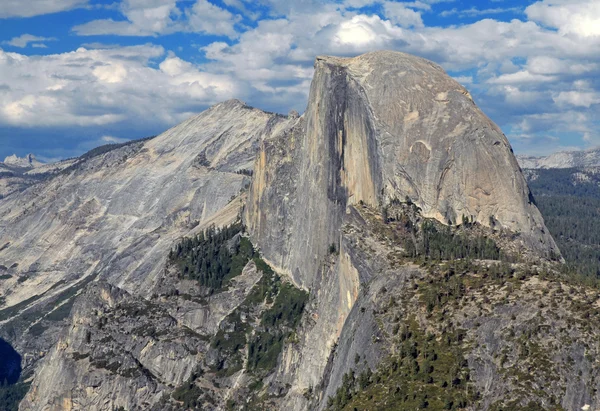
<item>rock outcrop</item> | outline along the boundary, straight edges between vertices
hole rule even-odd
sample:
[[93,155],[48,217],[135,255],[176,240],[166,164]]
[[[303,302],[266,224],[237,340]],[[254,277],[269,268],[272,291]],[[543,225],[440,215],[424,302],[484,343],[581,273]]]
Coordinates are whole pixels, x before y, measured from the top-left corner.
[[[322,383],[330,355],[362,289],[381,270],[372,257],[357,252],[341,229],[356,218],[353,208],[360,204],[383,209],[393,202],[409,200],[421,209],[423,216],[436,219],[445,224],[460,224],[464,220],[515,233],[521,247],[542,258],[558,256],[559,252],[537,209],[506,137],[477,107],[467,91],[436,65],[424,59],[396,52],[376,52],[353,58],[317,57],[307,110],[291,129],[271,139],[265,139],[257,160],[245,214],[248,230],[270,264],[291,276],[297,284],[315,293],[315,322],[307,332],[293,369],[287,369],[292,389],[286,403],[297,410],[307,407],[304,392]],[[316,347],[311,341],[324,341]]]
[[22,192],[12,194],[0,201],[0,333],[22,352],[35,352],[33,359],[50,347],[43,345],[44,337],[32,338],[29,327],[57,306],[74,297],[93,279],[102,279],[139,297],[147,297],[163,270],[169,250],[179,238],[211,224],[222,225],[232,223],[239,214],[242,204],[240,194],[250,181],[251,169],[261,140],[286,128],[290,121],[286,117],[253,109],[235,99],[218,105],[150,140],[135,142],[93,155],[88,155],[39,179]]
[[376,207],[384,206],[394,199],[403,200],[407,197],[421,208],[425,216],[435,218],[444,223],[460,223],[464,217],[487,226],[493,224],[519,233],[524,245],[544,257],[559,253],[532,199],[506,137],[476,106],[467,91],[436,65],[424,59],[396,52],[376,52],[350,59],[318,57],[307,110],[291,130],[280,136],[266,141],[257,161],[246,216],[248,228],[269,261],[283,271],[291,274],[296,282],[306,287],[312,287],[321,261],[330,244],[339,244],[339,230],[348,206],[362,202]]
[[4,165],[15,167],[24,168],[35,168],[43,165],[45,163],[39,162],[33,154],[29,154],[22,158],[18,157],[19,156],[12,154],[14,155],[9,156],[4,159]]

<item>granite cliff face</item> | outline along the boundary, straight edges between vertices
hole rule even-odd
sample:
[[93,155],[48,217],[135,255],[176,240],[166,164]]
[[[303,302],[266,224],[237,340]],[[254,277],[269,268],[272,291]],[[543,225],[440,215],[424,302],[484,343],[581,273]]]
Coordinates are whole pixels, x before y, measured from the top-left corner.
[[[396,406],[415,410],[414,401],[450,404],[450,409],[495,409],[537,401],[545,408],[559,403],[567,410],[600,404],[598,394],[585,389],[600,382],[593,342],[600,330],[585,320],[599,315],[600,295],[581,286],[565,294],[561,281],[549,280],[560,254],[537,209],[505,136],[475,105],[466,90],[430,61],[400,53],[379,52],[353,58],[318,57],[306,113],[286,117],[255,110],[234,99],[216,106],[153,139],[129,144],[42,170],[43,177],[21,192],[15,191],[0,202],[0,302],[0,334],[26,356],[26,367],[37,369],[21,410],[61,410],[296,409],[369,409]],[[209,270],[197,247],[189,239],[210,227],[230,226],[242,214],[246,228],[214,250],[233,249],[244,241],[248,255],[240,272],[215,289],[199,283]],[[558,380],[546,376],[551,354]],[[570,304],[559,312],[548,308],[560,303]],[[425,398],[404,395],[407,387]],[[542,346],[549,356],[534,357]],[[369,392],[365,399],[355,390]],[[511,351],[519,343],[528,347]]]
[[260,141],[266,136],[285,128],[289,120],[285,117],[250,108],[235,99],[218,105],[153,139],[124,145],[116,149],[61,164],[40,176],[21,192],[15,192],[0,201],[0,322],[0,334],[11,341],[31,363],[45,353],[56,337],[49,328],[42,336],[32,337],[55,323],[42,321],[45,316],[72,300],[93,280],[101,279],[143,298],[148,296],[164,269],[168,251],[180,237],[213,224],[225,225],[235,220],[242,204],[239,196],[250,180],[249,176]]
[[[383,269],[376,259],[359,251],[342,229],[357,217],[353,211],[358,204],[381,209],[395,202],[408,200],[420,208],[423,216],[436,219],[444,224],[457,224],[467,220],[485,227],[517,233],[517,247],[533,252],[534,259],[558,256],[559,252],[531,198],[527,185],[505,136],[475,105],[466,90],[430,61],[401,53],[377,52],[350,59],[318,56],[307,110],[291,129],[264,142],[258,157],[245,214],[249,233],[269,263],[292,277],[294,282],[315,294],[314,323],[306,332],[305,345],[298,349],[290,383],[293,388],[287,398],[288,404],[298,409],[307,408],[304,392],[323,384],[331,354],[361,291]],[[339,250],[339,256],[332,260],[331,250]],[[312,341],[324,341],[316,347]]]
[[545,257],[558,252],[532,199],[506,137],[476,106],[466,90],[434,64],[421,58],[393,52],[377,52],[350,59],[318,57],[307,111],[286,134],[265,142],[257,163],[246,214],[249,230],[270,261],[305,287],[313,286],[319,264],[329,245],[339,243],[339,230],[348,206],[361,202],[376,207],[388,204],[394,199],[410,199],[422,209],[424,215],[446,223],[460,223],[464,217],[487,226],[494,224],[519,233],[524,246]]

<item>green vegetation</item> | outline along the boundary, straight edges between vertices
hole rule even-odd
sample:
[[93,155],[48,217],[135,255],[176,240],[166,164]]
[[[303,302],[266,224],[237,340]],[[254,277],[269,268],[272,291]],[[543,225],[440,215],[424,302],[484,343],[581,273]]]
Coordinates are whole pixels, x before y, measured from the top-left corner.
[[4,381],[0,381],[0,409],[4,411],[18,411],[20,401],[22,401],[29,389],[30,384],[23,382],[22,378],[20,381],[15,384],[11,385],[8,384]]
[[430,220],[425,220],[421,226],[421,230],[423,237],[422,249],[418,252],[434,260],[451,260],[459,258],[467,258],[493,260],[501,260],[501,253],[499,248],[494,241],[481,235],[474,238],[465,234],[455,232],[449,227],[440,225]]
[[449,303],[455,304],[467,295],[467,290],[476,290],[492,284],[503,285],[510,283],[517,288],[520,282],[538,272],[526,270],[518,274],[509,263],[497,263],[486,266],[477,265],[468,260],[449,261],[444,264],[434,263],[428,266],[429,273],[437,279],[419,287],[421,298],[427,311],[441,310]]
[[[414,286],[403,289],[402,294],[383,299],[373,310],[385,336],[385,344],[392,344],[394,354],[381,362],[376,371],[360,366],[360,357],[354,357],[355,367],[365,370],[360,373],[351,372],[344,376],[342,385],[328,401],[328,410],[365,410],[378,409],[411,410],[423,409],[442,410],[464,409],[476,405],[481,398],[471,380],[468,362],[464,359],[473,347],[467,337],[467,331],[456,326],[452,312],[459,309],[473,298],[474,293],[481,293],[481,303],[486,302],[486,290],[505,288],[509,290],[518,290],[525,280],[533,276],[539,276],[540,280],[549,277],[547,271],[526,266],[517,270],[505,261],[484,265],[464,259],[441,263],[437,261],[424,262],[421,266],[429,272],[424,278],[415,282]],[[534,341],[532,332],[526,331],[519,339],[520,343],[517,348],[518,364],[529,364],[533,367],[551,370],[543,356],[544,352]],[[493,410],[530,410],[532,405],[522,407],[515,403],[505,406],[501,405]],[[415,312],[422,313],[417,321]],[[391,292],[382,288],[382,294]],[[518,381],[526,379],[519,376]]]
[[203,392],[193,381],[193,379],[191,379],[176,389],[172,394],[172,398],[177,401],[181,403],[184,409],[201,409],[203,402],[200,398],[203,396]]
[[[422,218],[418,207],[408,199],[406,203],[401,203],[397,200],[393,200],[391,205],[382,208],[382,217],[384,224],[371,218],[374,232],[379,235],[380,239],[389,240],[396,244],[400,244],[405,251],[403,258],[413,259],[418,257],[436,261],[441,261],[466,258],[492,260],[510,260],[509,256],[504,255],[493,239],[487,237],[480,226],[467,217],[463,217],[463,224],[459,227],[444,225],[435,220]],[[371,210],[363,205],[362,210],[372,214]]]
[[244,267],[256,254],[251,243],[247,238],[240,236],[239,241],[234,241],[234,237],[242,234],[243,226],[240,222],[220,230],[211,228],[195,237],[183,239],[169,254],[169,260],[179,268],[180,275],[184,278],[197,280],[203,286],[207,287],[213,292],[220,290],[231,279],[241,274]]
[[[220,329],[212,343],[213,347],[219,349],[229,365],[228,370],[218,370],[230,375],[243,367],[243,350],[247,350],[247,369],[251,371],[270,371],[276,366],[277,361],[285,342],[293,333],[299,322],[309,295],[288,283],[282,283],[281,278],[261,258],[255,257],[254,261],[258,270],[264,274],[239,308],[229,315],[225,322],[232,326],[226,331]],[[260,317],[259,323],[252,326],[241,319],[243,314],[246,318],[260,309],[264,309]],[[252,329],[258,330],[254,336],[249,336]],[[271,306],[265,309],[260,307],[263,305]],[[218,369],[224,365],[220,364]]]
[[531,180],[529,184],[539,209],[544,217],[546,225],[556,241],[567,263],[564,273],[573,276],[582,276],[593,280],[600,279],[600,175],[592,173],[584,173],[589,180],[578,179],[574,176],[579,170],[573,169],[535,170],[537,178]]
[[[564,237],[557,240],[569,264],[561,274],[559,264],[530,264],[503,253],[494,241],[485,237],[488,233],[499,241],[510,240],[501,231],[491,232],[465,216],[461,226],[449,227],[421,217],[419,212],[407,202],[385,207],[382,214],[363,205],[360,210],[369,227],[367,232],[347,230],[361,237],[372,236],[391,250],[386,257],[392,266],[399,267],[410,262],[420,264],[426,273],[411,280],[406,288],[389,290],[384,287],[377,293],[386,297],[370,300],[374,304],[372,311],[379,328],[373,342],[387,346],[392,354],[371,371],[357,354],[353,359],[354,370],[345,375],[339,389],[328,400],[329,410],[362,410],[380,409],[409,410],[478,409],[482,398],[471,378],[469,362],[479,363],[487,355],[493,356],[503,388],[502,400],[490,405],[493,411],[563,410],[559,393],[568,383],[566,379],[580,378],[593,386],[582,371],[594,360],[596,335],[589,320],[597,317],[600,311],[595,304],[599,295],[586,286],[594,283],[595,271],[588,272],[587,282],[576,274],[578,258],[587,259],[586,265],[600,264],[600,244],[599,229],[593,221],[584,229],[580,229],[585,223],[583,215],[590,219],[600,214],[600,175],[595,188],[578,192],[570,181],[567,187],[570,193],[598,197],[581,199],[547,195],[554,187],[548,186],[543,197],[537,199],[552,235]],[[559,356],[584,342],[587,365],[568,355],[562,361]],[[506,328],[506,332],[494,339],[494,345],[487,346],[490,325]],[[520,310],[538,311],[535,317],[524,321]],[[565,370],[576,365],[580,370]],[[394,251],[400,244],[403,251]],[[564,327],[555,325],[563,320]],[[551,208],[545,211],[544,202]],[[568,245],[561,244],[568,237]]]
[[598,184],[600,181],[600,175],[593,173],[585,173],[588,180],[582,180],[573,176],[581,170],[572,169],[543,169],[535,170],[536,178],[530,179],[529,185],[537,203],[539,197],[546,196],[554,196],[558,195],[581,198],[593,198],[600,199],[600,187]]
[[281,286],[278,294],[272,306],[262,314],[261,320],[261,324],[266,331],[260,332],[249,342],[248,349],[248,370],[262,369],[267,371],[275,368],[280,353],[283,347],[285,340],[291,336],[299,322],[309,295],[305,292],[296,288],[287,282]]
[[344,376],[342,384],[334,396],[328,399],[328,410],[354,410],[389,409],[410,411],[420,409],[446,410],[463,409],[477,398],[468,384],[470,378],[468,364],[463,355],[462,341],[465,334],[459,330],[449,330],[442,335],[426,334],[414,318],[410,317],[402,328],[398,328],[397,333],[398,354],[383,362],[375,373],[368,368],[359,375],[352,372]]
[[[245,364],[251,380],[248,385],[249,401],[245,405],[246,409],[262,409],[264,398],[258,395],[263,386],[262,379],[273,371],[285,344],[293,341],[295,330],[299,323],[308,298],[307,293],[282,280],[263,259],[255,255],[253,259],[258,271],[262,274],[245,299],[223,322],[219,330],[211,342],[211,348],[218,351],[218,357],[210,364],[205,364],[207,375],[217,387],[220,378],[230,376],[243,369]],[[209,392],[199,388],[197,382],[199,376],[195,375],[173,393],[172,399],[184,404],[185,409],[202,407],[202,403],[210,400]],[[249,241],[247,246],[239,245],[249,251],[241,254],[248,256],[252,246]],[[228,408],[235,409],[234,399],[229,399]]]

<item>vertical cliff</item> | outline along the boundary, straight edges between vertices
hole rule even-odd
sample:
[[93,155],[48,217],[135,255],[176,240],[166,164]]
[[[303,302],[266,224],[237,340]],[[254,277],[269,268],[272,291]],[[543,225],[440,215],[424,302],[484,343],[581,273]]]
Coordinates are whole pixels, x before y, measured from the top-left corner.
[[246,214],[249,230],[269,260],[305,287],[312,287],[321,262],[331,244],[339,244],[339,230],[348,206],[360,202],[377,207],[384,206],[394,199],[409,198],[423,210],[423,214],[446,224],[459,224],[464,217],[487,226],[501,227],[518,234],[523,246],[545,258],[559,252],[546,229],[508,142],[498,127],[477,108],[467,91],[436,65],[424,59],[396,52],[376,52],[353,58],[318,57],[315,64],[316,69],[307,110],[292,130],[264,142],[256,167],[256,177],[252,187]]
[[466,218],[481,225],[513,233],[519,246],[544,259],[560,254],[532,198],[506,137],[477,107],[467,91],[438,66],[424,59],[396,52],[376,52],[353,58],[318,57],[306,112],[291,129],[264,141],[255,166],[255,176],[250,191],[244,219],[252,238],[272,265],[289,274],[298,285],[311,290],[314,298],[313,324],[306,332],[304,345],[300,348],[294,369],[286,370],[294,375],[289,403],[299,410],[306,406],[301,394],[322,382],[329,356],[364,284],[377,274],[377,264],[370,255],[357,256],[356,246],[350,246],[341,228],[354,219],[353,206],[360,203],[380,210],[394,201],[408,198],[422,210],[422,215],[453,226]]

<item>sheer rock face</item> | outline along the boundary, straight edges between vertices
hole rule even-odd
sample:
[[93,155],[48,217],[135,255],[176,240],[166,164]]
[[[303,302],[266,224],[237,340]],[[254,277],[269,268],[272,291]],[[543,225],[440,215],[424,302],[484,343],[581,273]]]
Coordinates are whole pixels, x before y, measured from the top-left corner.
[[[158,403],[163,396],[185,382],[198,367],[208,351],[209,337],[216,334],[222,321],[245,299],[260,276],[254,263],[246,265],[241,275],[233,279],[226,291],[217,294],[205,304],[199,302],[202,291],[195,281],[180,280],[175,272],[166,273],[152,292],[161,296],[146,300],[101,281],[92,283],[78,299],[71,313],[70,326],[64,329],[55,345],[37,368],[32,387],[20,406],[21,410],[61,410],[65,409],[96,410],[112,410],[121,407],[128,410],[147,410],[154,406],[163,409]],[[187,295],[187,299],[178,295]]]
[[257,160],[245,214],[248,230],[270,264],[292,277],[296,284],[311,290],[316,299],[314,310],[314,324],[306,330],[305,343],[294,356],[293,366],[283,369],[293,387],[286,400],[287,407],[303,410],[307,405],[301,393],[324,383],[323,378],[328,372],[329,354],[338,340],[366,282],[378,274],[376,256],[358,255],[341,228],[356,218],[353,205],[363,203],[377,208],[408,197],[423,210],[423,215],[447,223],[462,222],[463,215],[486,226],[491,224],[520,234],[517,241],[540,257],[550,257],[559,252],[531,198],[529,190],[507,140],[500,130],[476,106],[466,90],[431,62],[401,53],[377,52],[350,59],[318,57],[307,110],[292,128],[273,138],[265,140]]
[[69,285],[92,273],[98,274],[112,283],[137,294],[146,292],[164,266],[164,261],[173,242],[190,231],[196,225],[205,223],[224,210],[249,182],[249,178],[238,171],[252,168],[261,138],[286,127],[287,118],[248,107],[235,99],[218,105],[151,140],[126,146],[76,164],[52,178],[0,202],[0,260],[13,279],[0,282],[0,292],[6,299],[6,306],[10,307],[36,295],[46,297],[55,290],[61,290],[59,282]]
[[95,156],[84,156],[65,168],[49,174],[21,192],[16,192],[0,201],[0,277],[0,336],[8,340],[23,355],[25,368],[29,369],[39,358],[45,355],[56,340],[62,322],[45,322],[52,326],[40,336],[33,336],[32,325],[62,304],[75,298],[92,279],[100,279],[125,290],[139,298],[150,298],[153,287],[160,282],[169,250],[181,237],[194,234],[212,225],[221,226],[232,223],[239,215],[243,200],[240,194],[250,182],[247,171],[253,167],[255,157],[262,139],[287,127],[291,121],[285,117],[250,108],[238,100],[232,100],[215,106],[151,140],[133,143]]
[[[542,257],[558,252],[535,206],[505,137],[477,108],[463,88],[429,61],[399,53],[378,52],[351,59],[318,57],[308,108],[304,115],[277,116],[252,109],[237,101],[224,102],[149,141],[135,143],[59,169],[52,177],[0,202],[0,259],[11,279],[0,281],[0,294],[7,297],[2,309],[22,303],[31,311],[53,305],[59,294],[83,284],[66,329],[38,368],[31,390],[20,409],[105,409],[119,406],[145,409],[187,379],[206,353],[200,337],[186,334],[184,327],[207,337],[214,335],[226,316],[242,302],[258,279],[256,270],[246,269],[230,291],[212,299],[208,307],[178,295],[194,293],[190,282],[172,280],[164,265],[169,250],[177,240],[214,224],[221,227],[234,221],[244,200],[231,201],[249,182],[244,172],[254,167],[254,176],[246,204],[245,219],[252,239],[275,270],[289,275],[296,284],[312,291],[295,343],[287,343],[271,380],[288,390],[276,399],[280,407],[299,410],[323,407],[358,352],[373,369],[385,351],[373,344],[374,316],[365,314],[379,289],[367,286],[388,284],[401,288],[415,268],[389,269],[387,259],[391,251],[360,231],[366,224],[355,205],[365,203],[375,209],[407,196],[429,216],[444,222],[461,222],[463,216],[518,232],[521,243]],[[155,326],[168,332],[155,339],[146,335],[146,328]],[[12,328],[22,332],[16,345],[22,347],[29,335],[27,329]],[[85,286],[94,277],[104,281]],[[0,335],[9,327],[0,323]],[[157,299],[152,294],[172,296]]]
[[463,215],[487,226],[493,224],[518,233],[524,246],[544,257],[559,253],[535,205],[506,137],[476,106],[467,91],[438,66],[424,59],[396,52],[376,52],[349,59],[329,57],[318,57],[307,110],[292,130],[270,141],[266,141],[258,159],[246,216],[249,229],[271,263],[292,275],[296,282],[306,287],[313,287],[320,262],[330,245],[339,243],[338,230],[344,218],[347,206],[361,202],[375,206],[384,205],[395,199],[404,200],[407,196],[422,209],[425,216],[435,218],[444,223],[461,223]]
[[[150,140],[134,143],[94,156],[84,156],[33,185],[0,201],[0,274],[5,276],[0,282],[0,334],[11,342],[25,358],[24,368],[30,369],[34,362],[47,353],[34,380],[31,401],[20,409],[41,409],[46,405],[53,409],[113,409],[106,404],[118,404],[134,410],[131,404],[156,403],[166,388],[176,386],[186,379],[199,360],[180,343],[164,343],[146,347],[133,331],[145,325],[168,329],[179,339],[182,327],[214,334],[219,323],[240,301],[230,294],[226,301],[215,300],[209,310],[184,300],[178,301],[173,313],[169,303],[162,302],[157,309],[172,313],[151,318],[128,318],[128,329],[119,328],[118,318],[108,334],[118,340],[112,350],[120,356],[114,360],[134,369],[132,362],[151,372],[153,377],[123,377],[117,372],[89,366],[89,360],[72,358],[73,352],[101,359],[106,344],[96,340],[96,346],[81,341],[89,326],[79,326],[77,316],[95,318],[91,303],[87,305],[89,283],[93,279],[102,280],[110,292],[127,294],[127,300],[141,304],[147,299],[156,303],[151,294],[164,282],[166,261],[169,251],[181,237],[192,235],[213,225],[224,226],[233,223],[239,215],[244,196],[240,194],[250,182],[249,177],[261,140],[288,127],[292,119],[251,108],[235,99],[217,105]],[[73,297],[82,305],[62,334],[52,327],[34,338],[29,326]],[[50,350],[59,335],[60,341]]]

